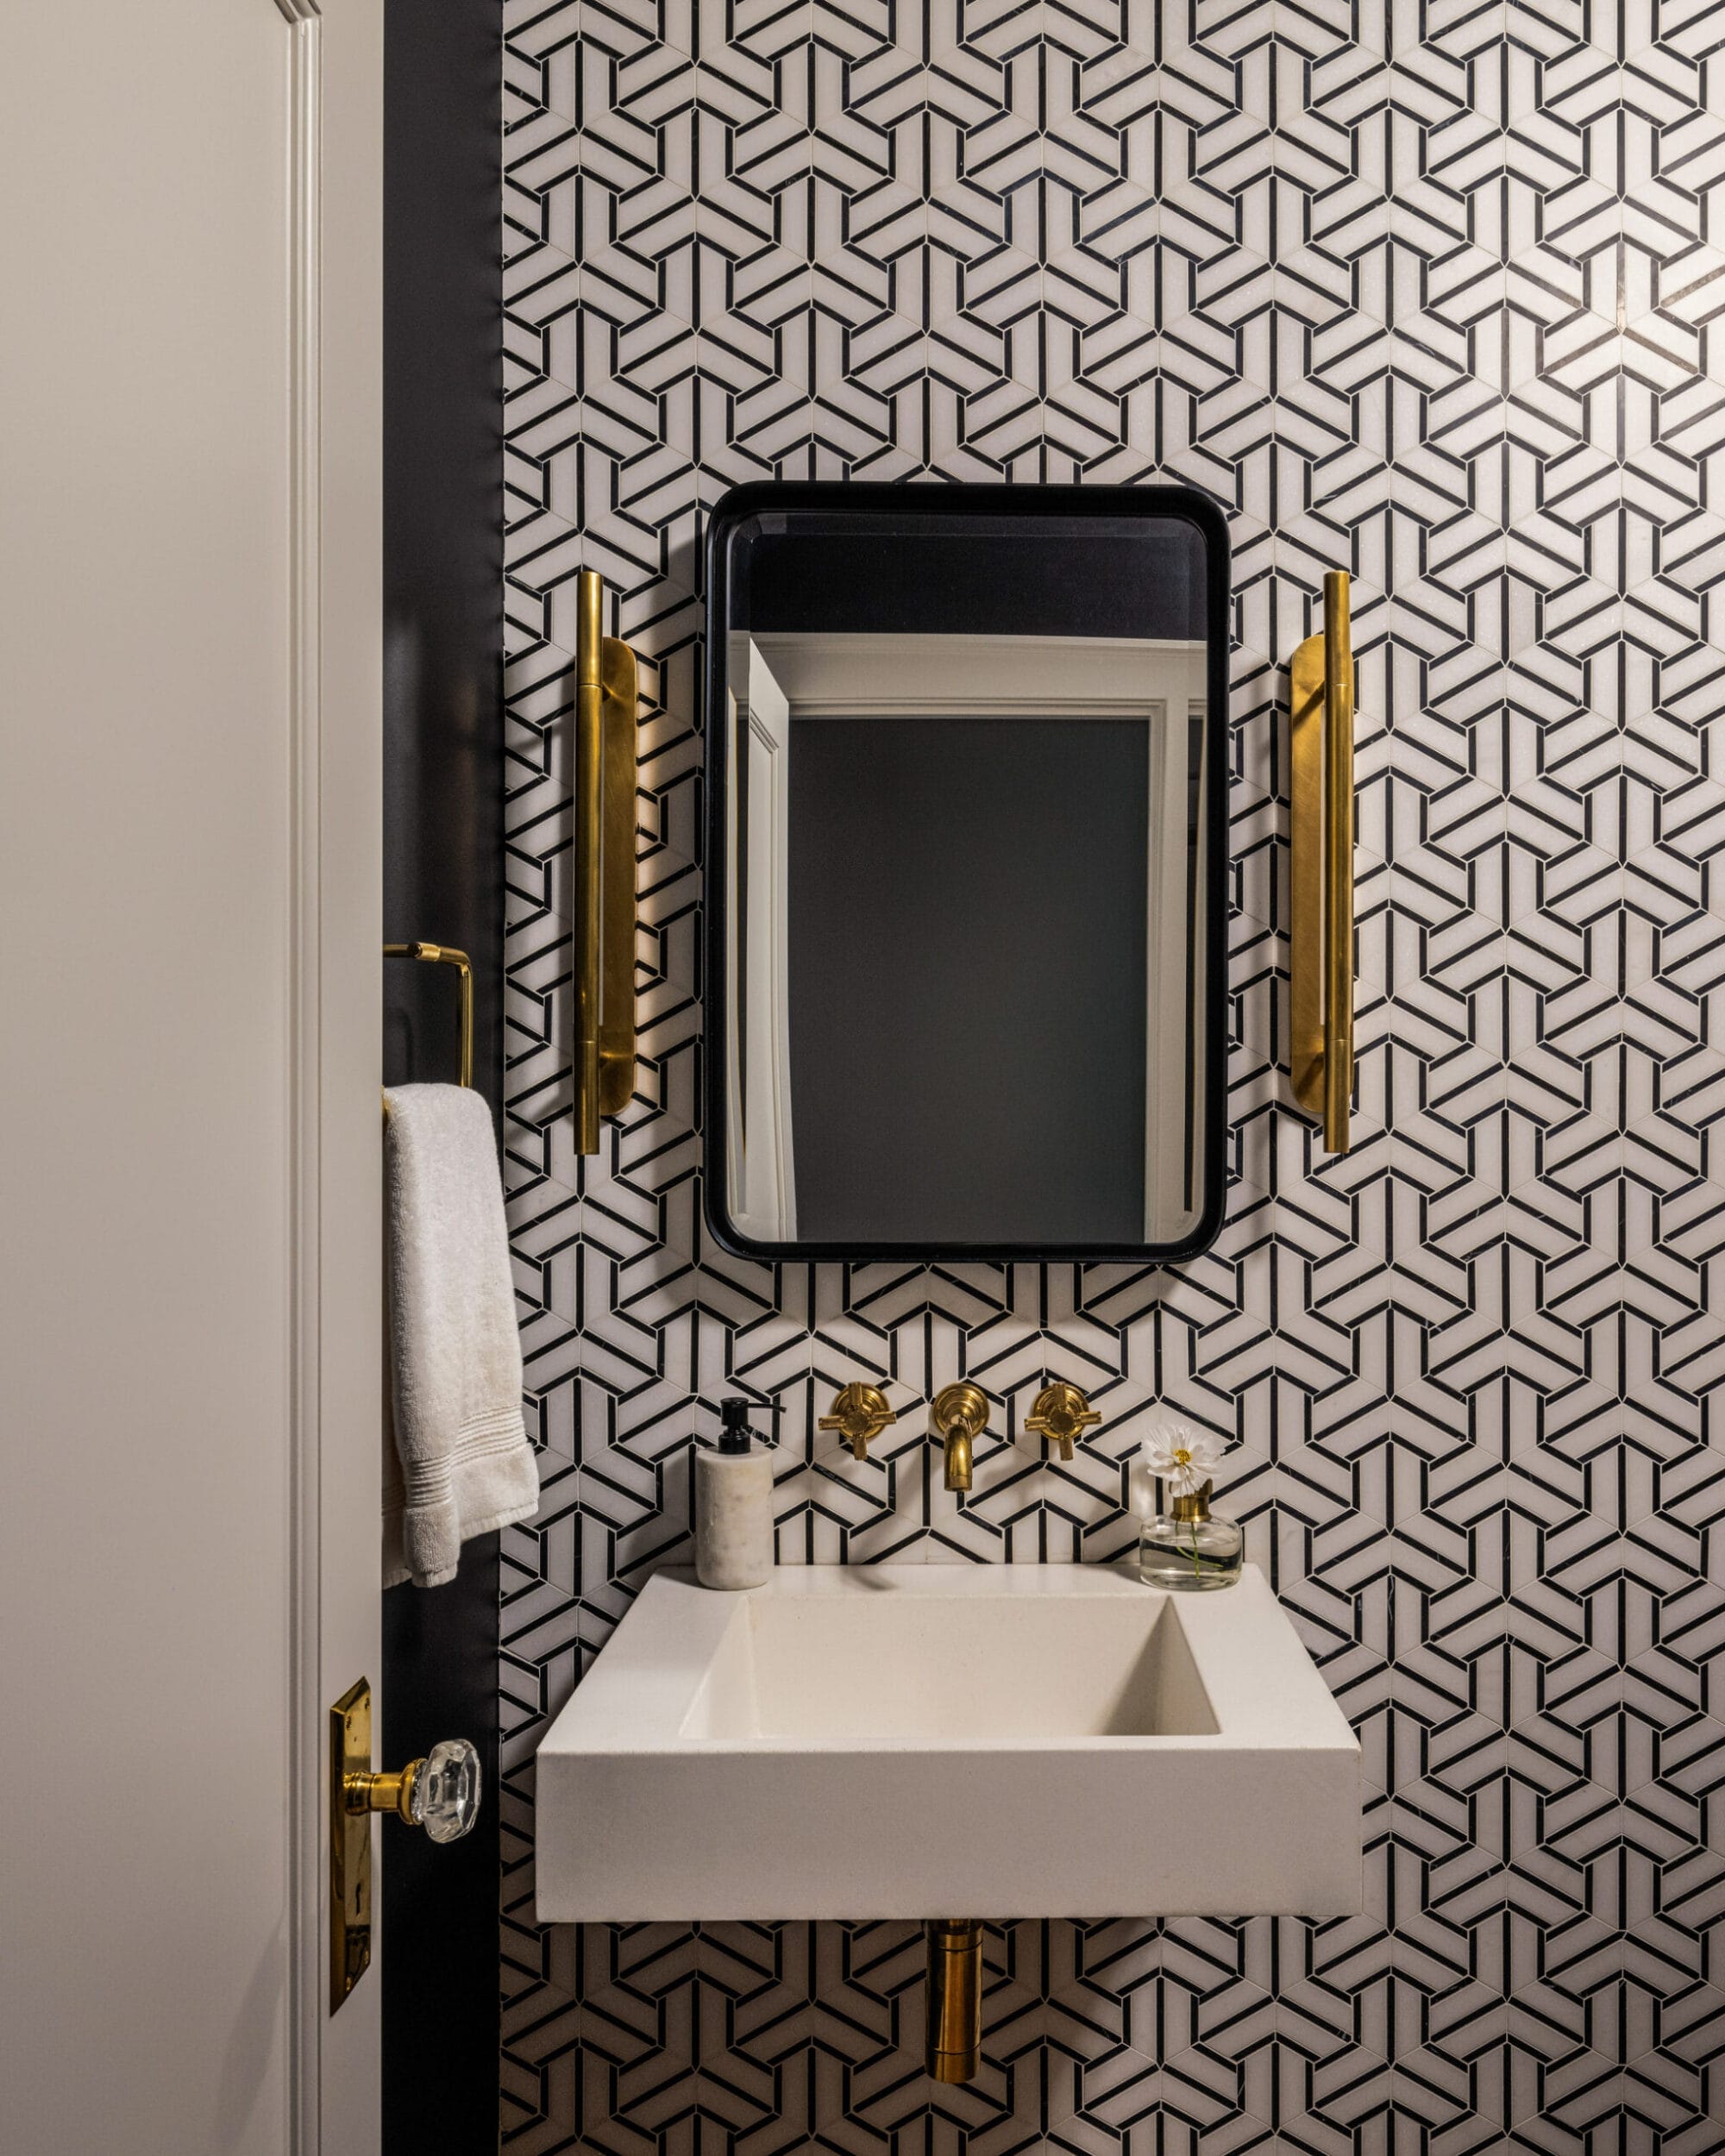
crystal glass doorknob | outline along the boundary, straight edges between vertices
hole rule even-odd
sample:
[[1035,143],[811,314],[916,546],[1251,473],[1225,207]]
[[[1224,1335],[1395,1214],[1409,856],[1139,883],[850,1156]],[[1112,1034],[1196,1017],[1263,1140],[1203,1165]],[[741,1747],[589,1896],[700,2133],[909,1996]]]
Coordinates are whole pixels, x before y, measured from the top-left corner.
[[406,1824],[422,1827],[432,1840],[445,1844],[464,1836],[475,1823],[481,1802],[482,1776],[479,1754],[468,1739],[454,1738],[437,1742],[428,1754],[397,1773],[354,1773],[346,1776],[343,1785],[348,1810],[355,1813],[392,1811]]
[[480,1757],[474,1745],[464,1738],[439,1741],[422,1762],[414,1780],[411,1805],[414,1823],[421,1825],[433,1842],[450,1842],[465,1835],[475,1823],[480,1806],[482,1776]]

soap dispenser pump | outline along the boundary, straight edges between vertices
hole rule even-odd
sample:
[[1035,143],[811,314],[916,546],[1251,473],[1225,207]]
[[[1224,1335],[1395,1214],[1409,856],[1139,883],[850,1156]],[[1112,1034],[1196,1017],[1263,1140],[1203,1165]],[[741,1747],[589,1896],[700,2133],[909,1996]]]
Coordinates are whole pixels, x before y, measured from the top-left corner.
[[699,1445],[694,1451],[693,1504],[696,1573],[703,1587],[728,1591],[750,1589],[764,1583],[772,1570],[774,1549],[773,1477],[769,1451],[749,1425],[756,1404],[735,1396],[720,1401],[721,1431],[714,1445]]

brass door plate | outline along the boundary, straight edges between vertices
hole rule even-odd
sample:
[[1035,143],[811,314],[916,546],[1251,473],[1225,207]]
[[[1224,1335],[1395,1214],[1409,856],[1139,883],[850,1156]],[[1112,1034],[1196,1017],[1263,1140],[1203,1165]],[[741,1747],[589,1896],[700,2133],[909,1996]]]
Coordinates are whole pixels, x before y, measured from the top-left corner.
[[339,2010],[370,1964],[373,1890],[371,1811],[349,1812],[345,1788],[349,1775],[369,1776],[372,1767],[372,1695],[368,1681],[361,1677],[329,1710],[329,1821],[330,1850],[329,1911],[330,1962],[329,2011]]

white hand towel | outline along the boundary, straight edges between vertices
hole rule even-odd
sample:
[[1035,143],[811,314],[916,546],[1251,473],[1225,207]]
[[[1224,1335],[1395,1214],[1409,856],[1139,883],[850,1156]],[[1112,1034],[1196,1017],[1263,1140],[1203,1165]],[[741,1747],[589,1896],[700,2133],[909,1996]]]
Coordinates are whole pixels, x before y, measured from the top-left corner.
[[385,1584],[438,1585],[455,1577],[462,1541],[532,1516],[539,1500],[536,1464],[522,1417],[523,1367],[499,1164],[489,1108],[479,1092],[454,1086],[418,1084],[386,1091],[386,1164],[392,1415],[397,1475],[385,1475]]

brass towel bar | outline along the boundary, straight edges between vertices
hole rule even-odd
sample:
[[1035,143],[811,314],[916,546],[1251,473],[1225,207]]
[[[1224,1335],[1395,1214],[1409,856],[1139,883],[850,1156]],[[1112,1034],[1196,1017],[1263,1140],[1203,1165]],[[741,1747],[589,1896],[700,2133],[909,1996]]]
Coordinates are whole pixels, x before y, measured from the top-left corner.
[[637,658],[628,643],[603,635],[603,585],[596,571],[580,571],[576,582],[574,815],[574,1094],[575,1150],[583,1156],[598,1153],[601,1116],[620,1113],[633,1094],[636,1059],[635,984],[635,828],[638,693]]
[[[382,948],[385,958],[405,957],[423,962],[452,966],[457,969],[460,1018],[460,1085],[470,1088],[473,1081],[473,1044],[474,1022],[472,966],[467,954],[454,948],[420,940],[410,943],[385,944]],[[387,1113],[386,1095],[384,1112]]]
[[1353,1078],[1354,790],[1353,769],[1354,674],[1351,643],[1349,574],[1333,570],[1324,577],[1324,629],[1296,647],[1290,666],[1290,1079],[1295,1100],[1308,1113],[1321,1118],[1324,1149],[1330,1153],[1346,1153]]

